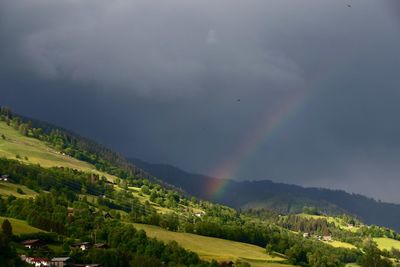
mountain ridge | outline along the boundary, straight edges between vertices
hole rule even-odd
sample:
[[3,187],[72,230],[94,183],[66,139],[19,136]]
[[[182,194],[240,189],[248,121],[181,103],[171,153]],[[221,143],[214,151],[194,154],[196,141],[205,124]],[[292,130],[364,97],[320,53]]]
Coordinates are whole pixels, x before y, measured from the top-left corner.
[[219,179],[199,174],[193,174],[167,164],[154,164],[143,161],[139,159],[130,158],[129,160],[137,166],[151,173],[157,177],[180,188],[185,191],[198,197],[213,201],[239,209],[260,208],[266,208],[285,213],[299,213],[304,206],[314,206],[324,213],[335,215],[340,214],[344,212],[360,218],[368,224],[374,224],[393,228],[397,230],[400,229],[400,204],[381,202],[369,197],[360,194],[350,193],[343,190],[338,190],[310,187],[310,188],[294,185],[274,182],[270,180],[250,181],[239,181],[229,180],[225,181],[225,192],[219,195],[211,196],[207,194],[206,188],[208,184],[216,183]]

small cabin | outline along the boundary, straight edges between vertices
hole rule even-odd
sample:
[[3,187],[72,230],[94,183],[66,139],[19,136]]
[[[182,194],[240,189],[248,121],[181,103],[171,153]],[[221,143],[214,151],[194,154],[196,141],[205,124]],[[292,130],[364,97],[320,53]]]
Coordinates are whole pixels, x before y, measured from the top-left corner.
[[332,241],[332,236],[330,235],[326,235],[328,236],[323,236],[322,240],[323,238],[323,241]]
[[70,246],[73,248],[81,249],[83,251],[90,249],[92,246],[93,245],[89,242],[80,242],[82,243],[77,243]]
[[101,267],[101,265],[99,264],[73,264],[72,267]]
[[10,177],[9,175],[1,175],[0,177],[0,181],[6,182],[13,183],[13,181]]
[[92,247],[99,249],[108,249],[109,247],[107,244],[103,243],[97,243]]
[[75,213],[74,212],[74,208],[70,207],[68,207],[67,210],[67,216],[69,217],[73,217]]
[[103,217],[107,219],[113,219],[113,216],[108,212],[103,212]]
[[198,212],[194,213],[195,216],[199,217],[199,218],[204,216],[206,213],[203,211]]
[[51,267],[72,267],[72,261],[70,257],[54,257],[56,258],[52,258],[50,264]]
[[44,245],[39,239],[35,239],[31,240],[26,240],[20,243],[26,248],[31,249],[35,249],[40,247]]

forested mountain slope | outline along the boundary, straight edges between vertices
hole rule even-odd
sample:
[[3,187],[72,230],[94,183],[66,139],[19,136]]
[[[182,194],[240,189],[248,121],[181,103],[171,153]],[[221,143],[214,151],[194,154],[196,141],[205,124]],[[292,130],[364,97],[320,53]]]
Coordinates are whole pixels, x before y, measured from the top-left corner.
[[[0,266],[24,266],[20,259],[22,254],[37,257],[67,257],[77,264],[98,263],[105,267],[112,266],[139,266],[143,267],[166,266],[216,267],[221,266],[261,267],[294,266],[343,266],[347,264],[363,263],[372,259],[382,266],[391,266],[400,259],[399,243],[400,235],[390,229],[366,225],[355,218],[341,213],[341,209],[331,204],[318,206],[316,201],[312,202],[292,200],[293,205],[316,204],[301,208],[307,213],[295,215],[263,209],[238,210],[191,196],[128,163],[118,164],[125,159],[115,160],[111,149],[104,152],[101,145],[90,150],[85,148],[91,141],[82,141],[79,136],[69,134],[58,128],[47,130],[34,125],[30,122],[10,113],[8,109],[0,109],[0,214],[2,226],[0,233]],[[42,245],[37,248],[28,248],[21,242],[39,240]],[[323,216],[318,212],[327,206],[331,212],[341,215],[334,217]],[[94,246],[82,251],[79,244],[89,244]],[[228,181],[226,188],[234,194],[234,187]],[[208,197],[204,190],[202,197]],[[389,252],[382,248],[392,248]],[[252,199],[245,195],[243,199]],[[375,244],[372,237],[380,244]]]
[[189,173],[169,165],[161,164],[151,164],[138,159],[131,159],[132,162],[139,167],[167,182],[181,188],[189,193],[198,197],[214,201],[237,208],[269,208],[284,213],[296,213],[300,212],[304,206],[313,206],[317,208],[322,212],[334,215],[345,212],[356,216],[362,219],[366,224],[374,224],[393,228],[399,230],[400,228],[400,205],[381,202],[375,200],[358,194],[350,194],[344,191],[315,188],[305,188],[300,186],[281,183],[276,183],[268,180],[256,181],[225,181],[224,190],[217,195],[208,195],[208,185],[217,184],[217,178],[210,177],[203,175]]

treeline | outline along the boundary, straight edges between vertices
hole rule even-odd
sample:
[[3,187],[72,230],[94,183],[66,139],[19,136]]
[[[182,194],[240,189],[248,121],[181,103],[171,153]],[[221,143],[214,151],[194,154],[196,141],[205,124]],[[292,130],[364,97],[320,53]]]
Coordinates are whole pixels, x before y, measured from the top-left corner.
[[72,192],[83,192],[98,196],[110,194],[113,192],[113,186],[106,182],[105,177],[99,177],[94,174],[90,174],[67,168],[43,168],[38,165],[29,165],[23,164],[16,160],[11,160],[3,158],[0,158],[0,171],[4,174],[9,175],[14,182],[25,185],[31,189],[38,192],[42,190],[48,191],[53,190],[68,195],[72,201],[77,196]]
[[396,240],[400,240],[400,234],[396,233],[394,230],[387,228],[374,225],[370,225],[372,226],[364,226],[359,228],[358,233],[362,235],[362,236],[371,237],[386,237],[391,238]]
[[289,215],[280,219],[279,224],[280,225],[285,228],[293,231],[314,234],[319,235],[326,236],[331,234],[331,228],[335,228],[334,223],[328,223],[327,219],[321,218],[316,219],[303,217],[296,215]]

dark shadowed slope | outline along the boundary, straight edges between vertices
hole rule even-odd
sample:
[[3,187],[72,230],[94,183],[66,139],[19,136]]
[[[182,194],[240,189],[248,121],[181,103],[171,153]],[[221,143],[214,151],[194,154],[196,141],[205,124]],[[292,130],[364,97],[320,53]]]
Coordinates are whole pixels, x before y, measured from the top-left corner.
[[131,159],[134,164],[155,176],[169,183],[181,188],[187,192],[200,198],[211,200],[237,208],[269,208],[283,213],[294,212],[300,212],[304,206],[312,206],[316,207],[321,211],[330,214],[336,214],[345,212],[358,216],[367,224],[373,224],[390,227],[399,230],[400,228],[400,205],[381,202],[375,200],[358,194],[350,194],[341,190],[334,190],[314,188],[306,188],[299,186],[273,182],[268,180],[258,181],[227,181],[223,191],[218,194],[209,195],[209,185],[215,184],[218,179],[202,175],[189,173],[169,165],[161,164],[152,164],[136,159]]

